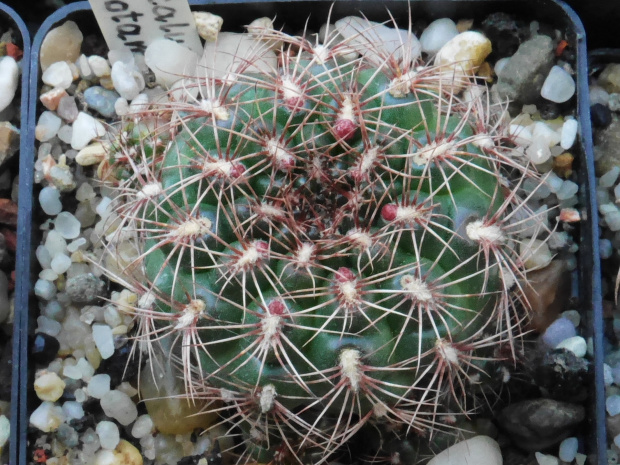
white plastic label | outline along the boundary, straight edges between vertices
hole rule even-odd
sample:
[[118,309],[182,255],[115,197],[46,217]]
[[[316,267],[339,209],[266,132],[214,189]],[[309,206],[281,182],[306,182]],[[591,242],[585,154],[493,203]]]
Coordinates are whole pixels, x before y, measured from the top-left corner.
[[128,49],[134,52],[144,52],[149,44],[154,40],[163,38],[172,40],[200,54],[203,49],[189,5],[187,0],[89,0],[97,21],[108,46],[112,50],[119,50]]

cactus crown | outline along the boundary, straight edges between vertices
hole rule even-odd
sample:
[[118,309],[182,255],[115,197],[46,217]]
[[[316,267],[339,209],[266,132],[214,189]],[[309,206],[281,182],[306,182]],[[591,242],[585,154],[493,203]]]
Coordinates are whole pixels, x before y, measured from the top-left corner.
[[[467,413],[464,393],[469,384],[485,376],[485,365],[503,344],[511,344],[518,333],[520,298],[510,291],[523,272],[518,248],[522,214],[531,215],[519,194],[520,180],[538,176],[512,160],[510,140],[502,136],[502,110],[487,103],[485,94],[469,100],[458,95],[463,87],[472,85],[471,77],[451,65],[424,65],[405,42],[393,48],[378,45],[370,25],[353,40],[316,46],[306,39],[267,31],[249,59],[239,60],[223,74],[207,68],[201,78],[187,84],[185,97],[128,122],[114,147],[113,162],[104,176],[117,194],[113,216],[117,233],[108,235],[108,268],[112,276],[142,295],[135,309],[142,337],[155,341],[167,334],[177,343],[172,354],[179,359],[189,394],[225,404],[231,424],[238,427],[247,452],[257,461],[300,459],[305,451],[320,450],[325,459],[366,424],[382,424],[405,433],[431,434],[443,425],[442,414]],[[281,43],[276,67],[266,66],[270,43]],[[136,253],[119,257],[117,246],[129,236]]]

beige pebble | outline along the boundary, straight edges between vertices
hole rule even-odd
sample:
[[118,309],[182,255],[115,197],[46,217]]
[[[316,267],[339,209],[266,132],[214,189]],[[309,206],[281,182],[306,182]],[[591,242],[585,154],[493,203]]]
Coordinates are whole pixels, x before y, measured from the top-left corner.
[[78,164],[82,166],[88,166],[100,163],[102,161],[106,158],[107,154],[107,149],[101,142],[96,142],[85,147],[78,152],[75,159]]
[[540,269],[545,267],[551,263],[553,257],[547,243],[537,239],[532,240],[527,240],[520,245],[520,256],[524,263],[525,269],[528,270]]
[[42,371],[37,377],[34,383],[34,388],[38,398],[43,401],[49,401],[54,402],[60,398],[64,391],[66,384],[56,373],[52,372]]
[[108,450],[102,449],[95,455],[93,463],[95,465],[142,465],[143,461],[142,457],[138,449],[126,440],[121,440],[114,450]]
[[83,37],[83,35],[76,23],[72,21],[66,21],[62,25],[50,30],[42,42],[39,62],[43,71],[44,71],[53,63],[60,61],[65,61],[73,63],[79,59]]
[[466,82],[466,78],[471,77],[492,51],[492,46],[490,40],[480,33],[473,31],[466,31],[459,34],[447,42],[438,52],[435,59],[435,65],[441,67],[441,72],[449,79],[454,79],[455,92],[461,89]]
[[199,36],[209,42],[215,42],[223,23],[223,18],[208,12],[193,12],[193,14]]

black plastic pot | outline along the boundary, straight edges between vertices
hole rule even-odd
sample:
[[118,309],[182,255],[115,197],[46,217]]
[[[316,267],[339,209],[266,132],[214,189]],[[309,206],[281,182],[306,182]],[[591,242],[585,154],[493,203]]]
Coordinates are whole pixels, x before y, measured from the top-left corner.
[[[443,17],[480,19],[492,12],[502,11],[530,20],[536,19],[565,32],[576,52],[577,88],[577,105],[581,130],[579,145],[575,151],[580,189],[583,222],[580,228],[579,272],[575,276],[575,289],[580,301],[579,307],[590,312],[592,316],[587,322],[588,332],[594,343],[594,357],[588,430],[590,434],[587,449],[591,463],[606,465],[605,402],[603,376],[602,316],[600,271],[597,221],[588,221],[597,215],[590,123],[585,33],[582,23],[572,10],[563,2],[554,0],[467,0],[463,1],[431,0],[392,1],[378,2],[371,0],[354,1],[344,0],[335,2],[331,0],[259,1],[232,0],[192,1],[193,8],[208,11],[223,17],[226,30],[240,29],[254,19],[262,16],[275,17],[290,31],[301,31],[306,25],[306,18],[310,15],[309,28],[317,28],[327,18],[330,10],[332,19],[362,12],[369,19],[379,21],[390,20],[388,8],[397,20],[409,17],[409,9],[413,18],[433,19]],[[50,29],[69,19],[75,21],[83,31],[99,32],[88,2],[79,2],[60,9],[45,21],[34,39],[28,126],[34,128],[38,116],[40,71],[37,59],[43,39]],[[21,319],[23,334],[32,334],[37,311],[37,306],[28,277],[36,274],[34,254],[39,222],[35,206],[20,212],[22,224],[32,225],[32,229],[23,230],[23,243],[33,245],[20,247],[19,267],[22,284],[16,305],[24,309],[30,308],[30,315]],[[33,198],[33,183],[35,152],[34,134],[30,134],[29,152],[24,154],[31,157],[22,167],[23,182],[20,186],[22,198]],[[26,438],[29,418],[28,397],[20,396],[19,447],[20,465],[26,465],[28,461]],[[34,368],[28,360],[27,338],[23,336],[20,352],[23,368],[20,372],[20,383],[25,393],[31,386]]]
[[[31,151],[27,149],[30,142],[29,128],[27,116],[28,102],[30,51],[31,47],[30,36],[24,22],[13,9],[4,4],[0,3],[0,23],[4,28],[9,27],[13,29],[16,37],[17,45],[23,50],[21,82],[16,98],[21,97],[20,106],[20,157],[19,161],[20,165],[25,164],[30,159]],[[0,380],[0,382],[11,384],[11,403],[10,416],[11,432],[8,445],[9,449],[9,464],[17,464],[20,437],[18,427],[20,416],[19,402],[22,392],[20,381],[20,350],[24,328],[22,318],[28,315],[16,302],[14,316],[12,346],[11,380]],[[29,204],[20,191],[19,198],[25,201],[19,203],[20,207],[29,208]],[[25,244],[17,244],[17,257],[24,254],[18,249]],[[15,288],[15,296],[19,295],[18,287]],[[18,224],[17,233],[19,237],[20,224]]]

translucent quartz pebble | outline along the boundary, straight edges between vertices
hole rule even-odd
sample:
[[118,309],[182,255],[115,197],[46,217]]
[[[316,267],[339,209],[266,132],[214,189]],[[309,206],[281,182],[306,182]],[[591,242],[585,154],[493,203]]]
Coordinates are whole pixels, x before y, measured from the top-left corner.
[[561,134],[561,139],[560,144],[563,149],[567,150],[571,148],[574,144],[578,131],[579,126],[577,120],[573,119],[567,119],[564,123],[562,127]]
[[572,322],[566,318],[557,318],[546,330],[542,337],[543,341],[549,346],[555,348],[559,343],[568,338],[576,336],[576,330]]
[[134,421],[137,417],[137,408],[135,404],[127,394],[117,390],[111,390],[102,397],[101,402],[101,407],[106,415],[116,420],[124,426],[128,425]]
[[454,22],[449,18],[440,18],[430,23],[420,36],[420,42],[423,52],[433,54],[437,52],[451,39],[459,33]]
[[563,103],[569,100],[575,93],[575,82],[572,76],[564,69],[556,65],[552,67],[548,75],[543,84],[541,91],[541,96],[546,99],[556,103]]
[[65,239],[76,239],[79,235],[81,226],[79,221],[75,217],[74,215],[70,213],[65,211],[58,214],[54,222],[55,230]]
[[92,328],[92,332],[94,341],[96,346],[104,360],[112,356],[114,352],[114,343],[113,334],[111,328],[107,325],[95,324]]
[[559,458],[564,462],[571,463],[576,456],[578,448],[578,439],[575,437],[571,437],[563,440],[559,448]]
[[100,421],[96,427],[96,431],[99,437],[100,443],[102,448],[107,449],[112,449],[116,448],[120,440],[120,435],[119,430],[117,426],[114,422],[106,421]]

